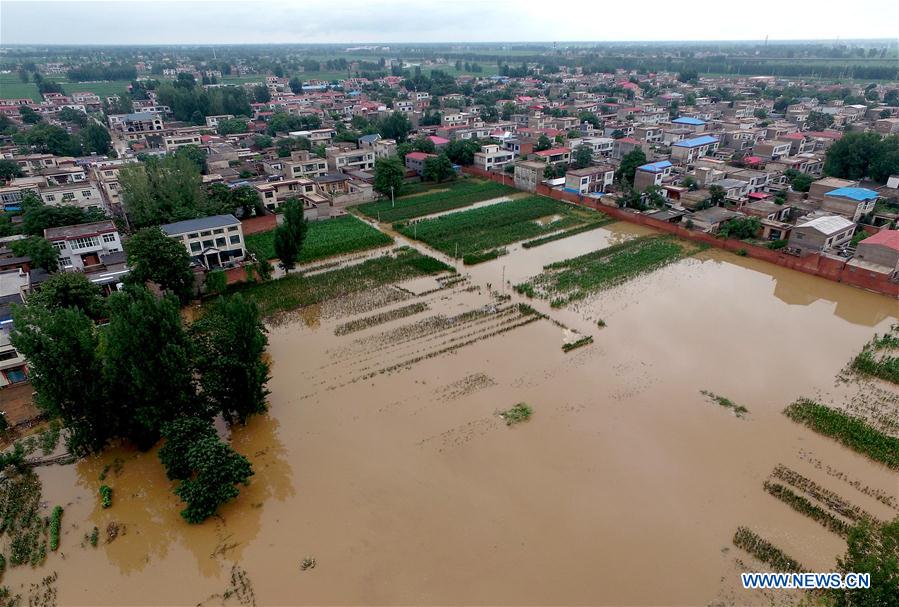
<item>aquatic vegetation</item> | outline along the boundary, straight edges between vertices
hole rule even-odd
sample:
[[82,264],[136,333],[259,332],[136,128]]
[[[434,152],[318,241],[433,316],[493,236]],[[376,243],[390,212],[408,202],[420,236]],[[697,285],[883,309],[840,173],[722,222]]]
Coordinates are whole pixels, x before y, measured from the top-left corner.
[[522,402],[505,411],[501,412],[500,415],[505,421],[507,426],[509,426],[526,421],[531,417],[533,410],[527,403]]
[[837,513],[853,521],[858,521],[864,519],[874,519],[872,515],[859,507],[845,500],[835,493],[822,487],[810,479],[783,465],[778,465],[772,473],[774,477],[802,491],[828,507]]
[[[309,222],[307,232],[298,259],[298,263],[306,263],[331,256],[366,250],[392,244],[394,239],[350,214],[332,219]],[[277,257],[274,247],[275,230],[246,235],[245,239],[247,250],[255,254],[258,260],[268,260]]]
[[37,475],[29,469],[20,470],[13,467],[4,468],[5,481],[0,484],[0,536],[7,535],[8,561],[10,566],[14,567],[25,564],[36,566],[42,563],[46,558],[48,525],[46,519],[40,515],[40,509],[42,485]]
[[862,350],[853,360],[850,366],[855,370],[899,385],[899,324],[894,324],[886,334],[876,336],[864,346]]
[[734,545],[746,551],[759,560],[771,566],[773,570],[785,572],[804,572],[805,570],[796,560],[788,556],[778,548],[749,529],[741,526],[736,531],[732,541]]
[[95,526],[92,530],[89,539],[90,544],[94,547],[98,546],[99,534],[99,529]]
[[622,283],[670,264],[697,251],[695,247],[669,236],[646,236],[633,239],[570,259],[544,266],[544,272],[528,281],[514,287],[518,292],[533,297],[542,297],[551,301],[551,306],[557,308],[586,297],[590,294]]
[[[580,208],[540,196],[531,196],[450,214],[412,224],[402,223],[394,225],[402,234],[421,241],[450,256],[463,258],[467,255],[479,255],[519,241],[579,225],[596,219],[597,213],[588,209]],[[548,218],[556,221],[538,221]]]
[[111,507],[112,503],[112,490],[109,486],[104,484],[99,487],[99,493],[101,500],[101,506],[105,509]]
[[565,343],[562,345],[562,349],[564,352],[568,352],[577,348],[593,343],[593,336],[585,336],[580,338],[573,342]]
[[62,426],[59,420],[53,418],[47,428],[41,431],[38,435],[38,439],[42,453],[46,456],[51,454],[56,448],[60,437],[60,433]]
[[787,407],[784,412],[790,419],[803,424],[815,431],[838,441],[850,448],[893,469],[899,469],[899,439],[882,433],[863,420],[840,411],[820,404],[809,399],[801,398]]
[[732,410],[736,416],[742,418],[748,412],[747,408],[741,405],[737,405],[731,400],[723,396],[719,395],[707,390],[701,390],[700,393],[707,397],[707,398],[721,406]]
[[437,191],[420,194],[408,195],[396,198],[395,205],[389,199],[360,205],[356,208],[368,217],[390,223],[464,207],[475,203],[516,193],[514,188],[493,182],[470,179],[457,181],[451,184],[446,184],[447,191]]
[[314,569],[316,565],[316,561],[315,557],[305,557],[301,563],[300,567],[301,571],[305,571],[310,569]]
[[61,520],[63,513],[63,508],[57,505],[53,510],[51,515],[49,531],[50,538],[49,542],[51,551],[55,551],[58,549],[60,541],[60,534]]
[[599,328],[603,328],[607,326],[607,324],[605,320],[603,319],[598,319],[596,323]]
[[826,528],[843,537],[847,536],[850,528],[848,524],[833,515],[780,483],[765,481],[763,485],[766,491],[795,510],[805,515],[819,523]]

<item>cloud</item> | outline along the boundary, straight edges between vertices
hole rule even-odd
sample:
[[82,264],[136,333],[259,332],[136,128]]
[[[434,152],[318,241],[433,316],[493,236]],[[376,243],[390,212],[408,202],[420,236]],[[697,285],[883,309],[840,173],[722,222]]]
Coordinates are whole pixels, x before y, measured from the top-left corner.
[[0,43],[5,44],[161,44],[481,42],[645,40],[708,40],[811,39],[894,38],[899,28],[899,5],[889,0],[855,0],[850,11],[842,11],[839,18],[818,1],[798,0],[788,3],[772,0],[737,5],[711,0],[696,0],[679,4],[664,0],[643,0],[639,3],[578,0],[554,3],[543,0],[340,0],[182,1],[37,1],[3,0],[0,4]]

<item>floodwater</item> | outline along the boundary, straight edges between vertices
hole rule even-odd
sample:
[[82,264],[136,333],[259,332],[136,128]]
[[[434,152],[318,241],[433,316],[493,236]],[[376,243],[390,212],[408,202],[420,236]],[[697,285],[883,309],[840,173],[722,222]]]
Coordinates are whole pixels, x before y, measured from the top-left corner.
[[[748,526],[812,570],[831,570],[846,544],[837,536],[767,494],[761,485],[778,463],[786,465],[882,519],[898,513],[827,471],[827,466],[867,488],[899,496],[899,475],[788,420],[780,411],[799,395],[838,400],[844,392],[834,378],[864,343],[899,317],[896,300],[718,251],[706,251],[559,311],[540,301],[529,302],[554,320],[525,318],[490,294],[487,286],[525,302],[509,287],[539,272],[543,265],[646,233],[642,227],[616,224],[528,250],[512,247],[508,256],[463,271],[470,280],[419,297],[409,293],[375,312],[425,301],[428,311],[336,337],[335,326],[373,313],[351,301],[325,306],[271,328],[269,350],[273,364],[269,413],[234,431],[232,444],[253,462],[256,473],[238,499],[222,508],[220,518],[190,527],[178,516],[179,504],[155,455],[119,449],[71,466],[40,468],[47,503],[65,505],[61,547],[40,570],[7,570],[4,582],[15,590],[55,570],[61,605],[220,605],[236,570],[253,587],[231,595],[225,604],[536,604],[628,605],[768,604],[770,596],[740,590],[738,572],[765,568],[730,543],[737,526]],[[530,421],[508,428],[496,413],[524,400],[535,409]],[[105,482],[114,488],[113,507],[101,510],[96,497],[101,469],[119,459]],[[743,420],[707,400],[700,389],[724,395],[750,410]],[[594,343],[566,354],[560,349],[568,328],[594,336]],[[96,549],[82,539],[95,525],[103,531]],[[106,544],[108,523],[118,524],[118,537]],[[316,568],[300,571],[304,557],[315,558]]]

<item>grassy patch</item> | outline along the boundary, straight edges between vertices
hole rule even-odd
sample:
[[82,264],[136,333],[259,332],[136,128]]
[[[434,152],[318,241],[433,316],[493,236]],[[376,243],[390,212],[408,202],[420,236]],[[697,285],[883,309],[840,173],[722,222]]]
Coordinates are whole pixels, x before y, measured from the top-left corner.
[[563,344],[562,349],[565,353],[578,348],[593,343],[593,336],[584,336],[573,342]]
[[647,236],[634,239],[577,257],[545,266],[544,272],[527,282],[515,286],[516,291],[531,297],[550,299],[552,307],[560,307],[585,297],[594,292],[621,284],[639,275],[647,273],[674,262],[696,251],[692,246],[669,236]]
[[[299,263],[306,263],[327,257],[385,246],[392,243],[393,239],[355,217],[349,215],[332,219],[310,222],[308,230],[299,257]],[[274,247],[274,230],[249,235],[245,237],[247,249],[256,255],[259,260],[267,260],[276,258]]]
[[102,508],[106,509],[112,506],[112,490],[109,486],[104,484],[99,487],[99,492],[101,503]]
[[850,528],[848,524],[834,516],[829,512],[811,502],[803,496],[799,495],[780,483],[765,481],[764,486],[766,491],[798,512],[807,516],[833,532],[843,537],[847,536]]
[[706,390],[701,390],[700,393],[707,397],[710,400],[721,406],[732,410],[737,417],[743,417],[748,412],[747,408],[741,405],[738,405],[729,399],[725,397]]
[[395,206],[389,199],[360,205],[356,208],[368,217],[385,222],[394,222],[464,207],[482,201],[509,195],[517,192],[514,188],[490,181],[467,179],[448,184],[440,184],[440,189],[449,188],[449,191],[439,191],[429,192],[427,186],[416,187],[408,195],[395,199]]
[[775,571],[788,572],[802,572],[806,570],[795,560],[788,556],[778,548],[752,531],[744,527],[738,527],[733,539],[734,545],[746,551],[759,560],[771,566]]
[[808,399],[799,399],[785,409],[783,413],[793,420],[803,424],[815,431],[838,441],[857,452],[882,463],[893,469],[899,469],[899,439],[885,434],[870,426],[866,421]]
[[447,255],[456,256],[475,256],[516,242],[597,220],[596,212],[566,204],[541,196],[528,197],[446,215],[412,224],[396,224],[397,229],[405,235],[422,241]]
[[428,309],[428,304],[423,302],[418,302],[412,304],[345,323],[336,327],[334,333],[339,336],[359,331],[370,327],[380,325],[398,319],[407,317],[424,311]]
[[531,417],[533,410],[528,404],[522,402],[505,411],[501,412],[500,415],[506,422],[507,426],[509,426],[526,421]]
[[894,324],[886,334],[877,336],[864,346],[862,351],[852,360],[851,367],[855,370],[899,385],[899,333],[899,324]]
[[55,551],[58,549],[60,542],[60,536],[61,520],[63,513],[63,508],[57,505],[52,512],[51,517],[49,531],[50,540],[49,542],[51,551]]
[[337,297],[408,279],[453,270],[441,262],[411,249],[402,249],[394,256],[384,256],[351,266],[310,276],[292,275],[276,280],[259,283],[246,283],[236,286],[232,292],[239,292],[257,302],[264,316],[270,316],[276,313],[319,303]]

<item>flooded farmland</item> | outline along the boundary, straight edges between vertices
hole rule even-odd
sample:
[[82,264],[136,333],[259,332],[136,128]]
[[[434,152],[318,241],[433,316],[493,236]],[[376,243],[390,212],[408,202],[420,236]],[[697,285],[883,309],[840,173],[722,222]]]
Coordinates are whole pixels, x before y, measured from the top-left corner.
[[[3,583],[22,594],[56,571],[55,600],[62,605],[502,604],[607,604],[628,605],[769,604],[771,596],[739,590],[739,571],[768,570],[731,543],[736,528],[747,525],[813,571],[832,571],[845,540],[765,493],[763,482],[782,464],[883,520],[897,515],[897,502],[875,496],[899,496],[899,474],[791,421],[781,411],[800,396],[862,408],[871,387],[836,379],[850,359],[877,331],[883,332],[899,315],[895,300],[713,249],[700,252],[559,309],[514,293],[511,287],[540,273],[543,266],[647,234],[643,228],[618,223],[529,249],[510,246],[508,255],[473,267],[457,266],[465,281],[423,279],[333,301],[289,315],[269,329],[271,410],[234,431],[231,444],[255,466],[250,486],[204,525],[188,526],[155,454],[118,448],[72,465],[39,468],[46,504],[65,506],[60,550],[39,569],[7,568]],[[530,421],[509,427],[497,413],[524,401],[534,409]],[[748,410],[741,418],[709,401],[701,390],[724,396]],[[95,495],[103,481],[114,488],[114,505],[102,510]],[[593,336],[593,343],[566,353],[561,347],[573,334]],[[890,387],[879,383],[887,408],[895,406]],[[95,548],[87,540],[94,526],[101,536]],[[446,262],[442,255],[399,238]]]

